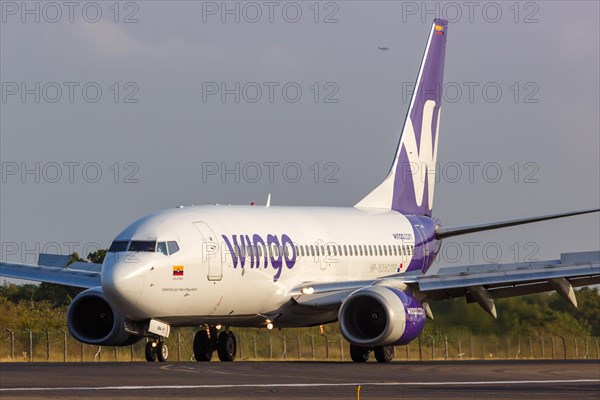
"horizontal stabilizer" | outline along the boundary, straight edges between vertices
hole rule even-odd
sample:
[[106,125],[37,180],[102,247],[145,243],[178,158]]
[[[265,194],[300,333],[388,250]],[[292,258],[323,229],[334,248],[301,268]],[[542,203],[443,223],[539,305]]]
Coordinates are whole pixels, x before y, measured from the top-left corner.
[[600,211],[600,209],[595,209],[583,210],[533,217],[529,217],[518,219],[495,222],[451,228],[439,228],[436,232],[436,238],[439,240],[450,237],[455,236],[502,228],[515,226],[537,222],[561,218],[572,216],[598,212]]

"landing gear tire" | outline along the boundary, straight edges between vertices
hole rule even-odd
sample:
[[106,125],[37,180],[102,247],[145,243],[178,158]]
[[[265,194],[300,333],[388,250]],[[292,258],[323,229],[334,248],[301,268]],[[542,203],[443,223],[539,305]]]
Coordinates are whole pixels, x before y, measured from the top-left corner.
[[199,330],[195,335],[194,339],[193,348],[194,354],[196,361],[201,362],[211,361],[213,354],[213,347],[209,336],[206,330]]
[[377,361],[377,362],[384,363],[388,363],[392,361],[394,357],[394,346],[379,346],[374,348],[375,357]]
[[155,348],[155,353],[157,357],[159,362],[166,362],[168,358],[169,352],[168,348],[165,342],[159,341],[156,347]]
[[230,331],[224,331],[219,334],[218,339],[218,344],[217,348],[218,354],[219,359],[224,362],[230,362],[235,360],[236,353],[237,347],[237,342],[234,334]]
[[350,344],[350,353],[352,361],[357,362],[363,362],[363,363],[368,361],[370,353],[370,349],[367,347],[358,346]]
[[146,361],[151,362],[157,361],[156,360],[157,356],[156,347],[153,346],[153,342],[150,341],[146,343],[145,350],[145,355]]

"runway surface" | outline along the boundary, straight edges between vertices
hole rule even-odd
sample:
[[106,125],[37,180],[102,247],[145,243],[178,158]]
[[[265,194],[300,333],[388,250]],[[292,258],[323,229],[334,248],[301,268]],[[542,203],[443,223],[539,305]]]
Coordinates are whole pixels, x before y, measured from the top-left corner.
[[523,399],[600,399],[600,361],[535,361],[400,362],[389,364],[319,363],[305,362],[163,363],[0,363],[0,399],[5,400],[15,398],[80,398],[84,397],[103,398],[207,398],[230,399],[262,398],[275,399],[356,399],[360,384],[360,399]]

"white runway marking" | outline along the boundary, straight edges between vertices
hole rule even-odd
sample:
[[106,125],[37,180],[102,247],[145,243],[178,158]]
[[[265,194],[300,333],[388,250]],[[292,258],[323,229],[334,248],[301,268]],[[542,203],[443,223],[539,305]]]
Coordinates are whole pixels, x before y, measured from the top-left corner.
[[255,384],[225,384],[181,385],[155,385],[121,386],[83,387],[42,387],[0,388],[0,392],[35,391],[91,391],[124,390],[189,389],[212,389],[235,388],[281,388],[312,387],[334,387],[361,386],[459,386],[514,385],[541,384],[600,383],[600,379],[571,379],[569,380],[522,380],[498,381],[436,382],[367,382],[345,383],[289,383],[285,384],[277,383]]

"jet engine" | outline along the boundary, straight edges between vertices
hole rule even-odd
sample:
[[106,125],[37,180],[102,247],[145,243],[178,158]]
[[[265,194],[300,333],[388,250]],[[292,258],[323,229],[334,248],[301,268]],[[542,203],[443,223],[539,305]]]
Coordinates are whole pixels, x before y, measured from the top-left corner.
[[426,313],[421,303],[404,291],[394,288],[382,286],[369,286],[355,291],[347,297],[340,308],[338,318],[341,332],[345,339],[357,346],[370,347],[406,344],[418,337],[425,325]]
[[67,322],[68,328],[72,336],[79,341],[87,344],[109,346],[126,346],[131,345],[139,341],[141,337],[127,332],[124,327],[125,323],[125,318],[110,305],[100,287],[96,287],[87,290],[79,294],[72,302],[69,307],[67,315]]

